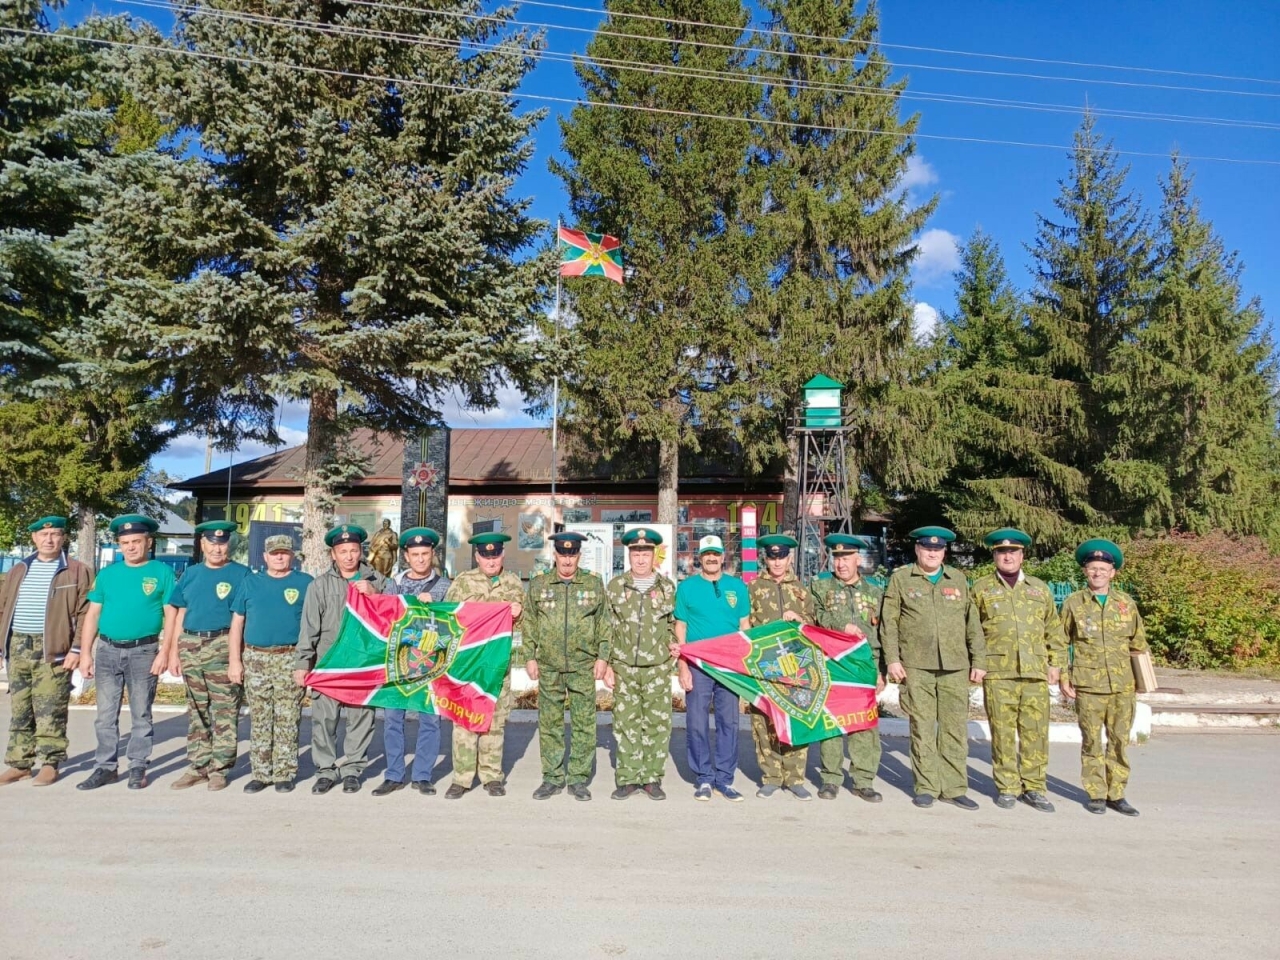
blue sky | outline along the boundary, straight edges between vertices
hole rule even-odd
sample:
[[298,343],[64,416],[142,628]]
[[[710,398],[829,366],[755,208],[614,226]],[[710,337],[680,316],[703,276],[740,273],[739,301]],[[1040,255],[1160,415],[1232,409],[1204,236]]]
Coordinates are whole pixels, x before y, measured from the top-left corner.
[[[883,0],[881,8],[883,51],[909,81],[908,94],[925,98],[903,104],[921,115],[918,159],[908,176],[918,196],[939,195],[938,209],[922,236],[914,287],[921,321],[952,307],[955,246],[980,225],[1000,243],[1015,285],[1031,285],[1026,245],[1034,239],[1037,213],[1051,214],[1058,181],[1068,170],[1067,150],[1083,109],[1209,118],[1226,123],[1180,122],[1101,116],[1098,127],[1127,155],[1131,188],[1155,208],[1171,150],[1179,149],[1185,156],[1280,161],[1280,71],[1274,45],[1280,34],[1280,4],[1270,0],[1235,0],[1228,4],[1173,0],[1049,2],[978,0]],[[1271,320],[1280,303],[1280,166],[1191,160],[1203,212],[1245,264],[1244,290],[1261,298]],[[534,200],[534,215],[551,222],[566,212],[565,194],[546,166],[560,145],[556,115],[570,108],[556,104],[535,135],[536,154],[517,189]],[[601,14],[525,5],[516,16],[523,22],[548,24],[547,45],[556,54],[581,53]],[[541,62],[522,87],[525,108],[542,106],[533,97],[577,97],[578,87],[569,63]],[[445,413],[454,426],[529,424],[519,412],[520,397],[508,393],[500,410],[478,413],[452,408]],[[155,465],[183,477],[203,470],[203,442],[193,437],[177,442]],[[91,4],[78,1],[67,6],[62,17],[72,23],[93,10],[162,20],[155,10],[113,0]],[[961,95],[1049,105],[1036,110],[942,102]],[[282,417],[289,439],[302,439],[306,410],[288,404]],[[1058,61],[1199,74],[1195,76],[1034,61]],[[906,47],[992,54],[1021,59],[996,59]],[[599,0],[566,0],[564,5],[599,10]],[[1057,145],[1047,148],[974,142],[983,140]],[[237,460],[264,452],[255,446],[236,453]]]

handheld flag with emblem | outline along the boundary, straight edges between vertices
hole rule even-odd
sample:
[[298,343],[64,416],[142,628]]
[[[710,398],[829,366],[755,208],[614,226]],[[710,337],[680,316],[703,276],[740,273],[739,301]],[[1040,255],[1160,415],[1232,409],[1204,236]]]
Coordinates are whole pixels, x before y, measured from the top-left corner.
[[510,603],[430,603],[411,596],[366,595],[349,588],[338,637],[306,679],[306,685],[342,703],[444,715],[470,732],[485,733],[492,723],[495,705],[510,666],[512,623]]
[[681,645],[679,656],[702,669],[766,714],[782,744],[801,745],[878,726],[876,695],[877,669],[870,645],[865,637],[779,620],[746,631]]
[[589,233],[560,226],[557,230],[561,260],[559,271],[561,276],[602,276],[620,284],[625,283],[619,239],[608,235]]

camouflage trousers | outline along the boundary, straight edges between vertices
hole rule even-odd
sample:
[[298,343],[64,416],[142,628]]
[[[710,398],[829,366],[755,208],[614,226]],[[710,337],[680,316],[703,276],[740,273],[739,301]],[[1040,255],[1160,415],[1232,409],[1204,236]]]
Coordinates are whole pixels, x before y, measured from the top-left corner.
[[1048,759],[1049,711],[1050,707],[1048,685],[1044,680],[1019,678],[999,679],[984,679],[984,701],[990,726],[993,779],[998,793],[1016,795],[1026,791],[1045,792]]
[[230,770],[235,764],[238,741],[237,725],[242,688],[229,680],[229,638],[227,634],[208,640],[184,632],[179,638],[179,652],[183,678],[185,682],[189,721],[187,744],[188,759],[193,769],[208,772]]
[[571,735],[568,754],[567,782],[571,784],[590,782],[596,743],[595,681],[592,663],[566,670],[559,670],[539,664],[538,702],[539,743],[543,781],[560,785],[566,783],[564,709],[567,701],[570,718]]
[[617,745],[615,779],[618,786],[659,783],[663,778],[670,747],[672,715],[672,663],[655,666],[635,666],[613,663],[616,680],[613,713],[614,733]]
[[798,746],[782,744],[777,738],[775,732],[766,715],[752,706],[750,710],[752,735],[757,759],[761,772],[762,784],[782,785],[787,787],[803,783],[808,754],[808,744]]
[[844,778],[843,763],[847,741],[850,761],[850,771],[855,789],[868,789],[872,787],[880,764],[882,750],[879,729],[869,729],[842,736],[838,736],[821,741],[820,746],[821,779],[824,784],[843,784]]
[[489,731],[483,734],[473,733],[455,722],[453,726],[452,745],[453,783],[468,789],[472,788],[477,773],[482,784],[493,782],[502,783],[504,779],[502,767],[505,724],[512,708],[513,698],[510,687],[510,672],[508,669],[495,708],[494,716]]
[[967,735],[969,674],[967,670],[947,671],[906,666],[906,680],[902,705],[909,718],[910,749],[915,793],[951,799],[967,793],[967,768],[968,740]]
[[244,688],[250,714],[250,756],[253,779],[266,783],[275,783],[294,779],[297,775],[300,721],[304,689],[296,684],[293,677],[294,657],[288,653],[263,653],[246,644],[243,651],[245,679]]
[[[1091,799],[1119,800],[1124,798],[1130,771],[1127,750],[1134,719],[1136,698],[1134,693],[1091,693],[1077,690],[1076,709],[1082,740],[1082,786]],[[1103,729],[1106,733],[1105,752],[1102,740]]]
[[31,769],[38,755],[42,764],[56,765],[66,760],[68,743],[67,734],[68,707],[72,684],[72,673],[59,664],[44,663],[44,637],[39,635],[14,632],[11,639],[8,669],[11,715],[8,745],[3,759],[8,766],[18,769]]

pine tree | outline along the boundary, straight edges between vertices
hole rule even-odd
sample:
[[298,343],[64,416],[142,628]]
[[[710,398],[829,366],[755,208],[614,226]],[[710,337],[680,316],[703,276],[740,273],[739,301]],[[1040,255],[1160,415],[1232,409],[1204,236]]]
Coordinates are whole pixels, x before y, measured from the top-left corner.
[[547,259],[515,260],[545,226],[527,216],[528,201],[511,197],[512,184],[531,154],[529,136],[541,113],[516,114],[511,95],[530,66],[536,38],[507,30],[507,13],[477,19],[479,4],[416,0],[392,6],[288,2],[271,5],[271,18],[260,17],[260,4],[239,1],[183,8],[173,41],[179,53],[142,59],[137,90],[144,103],[177,126],[178,136],[164,163],[128,170],[134,186],[104,202],[94,224],[102,321],[93,332],[104,342],[144,342],[151,377],[163,371],[170,396],[212,436],[228,444],[250,435],[273,439],[276,396],[309,400],[303,539],[308,569],[324,569],[326,554],[321,539],[344,487],[363,465],[345,441],[356,424],[403,434],[437,421],[443,394],[456,390],[467,403],[490,406],[503,380],[532,376],[529,331],[550,270]]

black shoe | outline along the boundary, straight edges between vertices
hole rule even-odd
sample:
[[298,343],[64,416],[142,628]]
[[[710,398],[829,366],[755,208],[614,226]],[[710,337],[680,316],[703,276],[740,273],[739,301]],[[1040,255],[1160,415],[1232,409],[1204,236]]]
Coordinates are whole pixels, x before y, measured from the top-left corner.
[[429,796],[435,795],[437,791],[430,781],[426,780],[416,780],[412,782],[412,788],[421,794]]
[[335,778],[329,777],[320,777],[314,784],[311,790],[312,794],[319,795],[325,794],[334,788],[337,782]]
[[1085,806],[1087,811],[1091,813],[1100,815],[1105,813],[1107,805],[1103,799],[1089,799]]
[[115,783],[118,779],[118,771],[102,768],[96,768],[89,777],[77,785],[77,790],[92,790],[110,784]]
[[628,799],[640,789],[639,785],[633,784],[619,785],[611,794],[611,798],[617,800],[624,800]]
[[[401,781],[385,780],[371,792],[373,796],[378,797],[388,795],[404,788],[405,784]],[[354,792],[359,789],[358,785],[354,790],[347,792]]]
[[285,793],[292,792],[295,787],[295,782],[292,778],[288,780],[275,783],[275,792]]
[[950,798],[941,797],[942,802],[945,802],[964,810],[975,811],[979,808],[977,803],[967,796],[961,795],[961,796]]
[[579,801],[590,801],[592,797],[590,791],[585,783],[577,783],[568,785],[567,789],[570,796]]
[[1131,805],[1123,798],[1114,801],[1108,800],[1106,806],[1115,811],[1123,815],[1133,817],[1139,816],[1139,811]]
[[255,794],[266,789],[269,783],[256,779],[252,779],[243,786],[244,793]]
[[565,789],[562,785],[544,781],[532,794],[533,799],[538,800],[545,800],[560,793]]
[[1024,791],[1018,799],[1040,812],[1047,813],[1053,813],[1055,809],[1052,803],[1041,793],[1037,791]]
[[360,778],[356,776],[347,776],[343,778],[343,793],[353,794],[360,791],[362,786]]
[[666,795],[659,783],[655,782],[644,785],[643,790],[652,800],[658,801],[666,799]]
[[130,768],[128,776],[128,781],[127,785],[129,790],[137,790],[144,789],[148,784],[148,780],[145,768]]
[[995,805],[1001,809],[1012,809],[1015,807],[1018,797],[1012,794],[1000,793],[995,799]]
[[445,800],[455,800],[460,798],[468,792],[468,788],[455,783],[450,785],[444,796]]
[[931,807],[934,803],[934,799],[931,795],[921,794],[915,796],[913,800],[913,805],[919,808],[926,809]]
[[835,800],[838,796],[838,789],[837,785],[828,783],[821,786],[817,794],[818,798],[824,800]]
[[491,796],[496,797],[501,797],[505,796],[505,785],[500,781],[491,781],[483,785],[484,790]]
[[860,788],[855,787],[853,791],[854,795],[867,802],[872,803],[881,803],[884,797],[877,791],[870,787]]

